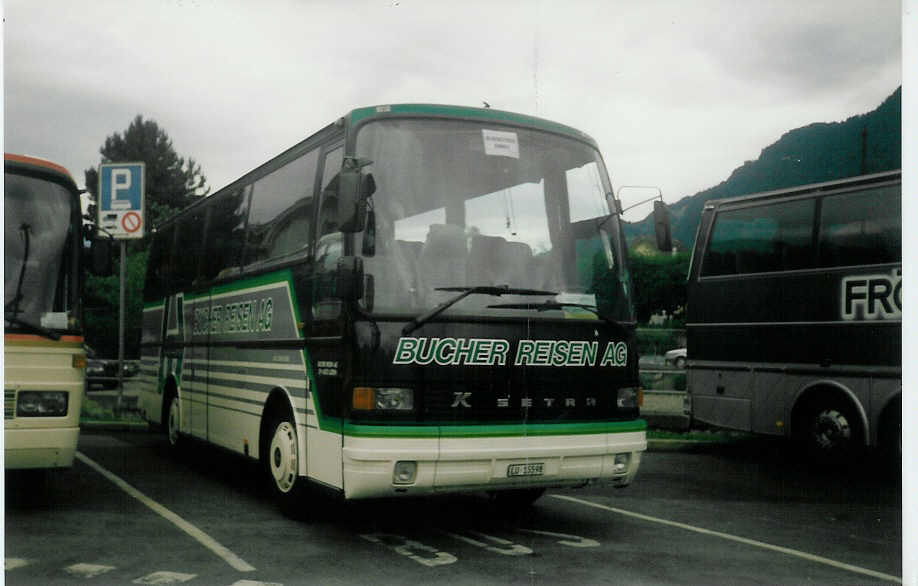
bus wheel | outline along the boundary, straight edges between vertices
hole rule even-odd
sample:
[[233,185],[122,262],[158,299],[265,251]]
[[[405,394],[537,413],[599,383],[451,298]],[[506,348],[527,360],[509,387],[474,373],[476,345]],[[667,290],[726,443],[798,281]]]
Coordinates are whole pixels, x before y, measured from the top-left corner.
[[862,437],[861,426],[856,414],[849,404],[836,398],[828,397],[809,404],[803,411],[795,426],[798,438],[804,445],[808,454],[815,458],[826,460],[830,463],[837,463],[856,454],[862,446]]
[[536,502],[545,492],[545,488],[527,488],[523,489],[514,489],[494,491],[489,493],[493,502],[502,507],[513,509],[522,509],[530,506]]
[[176,394],[172,394],[169,400],[167,411],[166,433],[169,446],[172,450],[178,448],[181,442],[181,435],[180,431],[181,419],[181,414],[179,400]]
[[302,492],[303,481],[298,475],[298,441],[295,425],[290,415],[281,415],[274,418],[268,426],[268,431],[270,440],[264,454],[264,462],[273,492],[283,511],[290,516],[301,517],[303,511]]

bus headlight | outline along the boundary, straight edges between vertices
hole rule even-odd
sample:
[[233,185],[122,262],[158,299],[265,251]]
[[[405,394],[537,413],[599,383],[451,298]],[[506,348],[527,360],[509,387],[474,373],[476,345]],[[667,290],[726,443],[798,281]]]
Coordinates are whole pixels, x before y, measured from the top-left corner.
[[68,393],[64,391],[21,391],[17,393],[17,404],[16,413],[17,417],[61,417],[67,415],[68,407]]
[[353,410],[370,411],[410,411],[414,409],[414,394],[413,389],[388,387],[384,388],[364,387],[354,387],[352,404]]
[[393,474],[393,484],[412,484],[415,482],[417,475],[417,462],[413,461],[397,461],[394,467]]
[[632,409],[639,408],[643,402],[643,390],[639,388],[624,387],[617,390],[617,399],[616,403],[618,408],[623,409]]

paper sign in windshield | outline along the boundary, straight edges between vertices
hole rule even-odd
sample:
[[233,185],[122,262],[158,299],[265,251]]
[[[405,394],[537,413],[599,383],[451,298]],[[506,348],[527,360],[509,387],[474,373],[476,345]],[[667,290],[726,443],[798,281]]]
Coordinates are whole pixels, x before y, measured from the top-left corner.
[[504,156],[519,159],[519,144],[516,132],[499,131],[482,129],[484,143],[485,153],[491,156]]

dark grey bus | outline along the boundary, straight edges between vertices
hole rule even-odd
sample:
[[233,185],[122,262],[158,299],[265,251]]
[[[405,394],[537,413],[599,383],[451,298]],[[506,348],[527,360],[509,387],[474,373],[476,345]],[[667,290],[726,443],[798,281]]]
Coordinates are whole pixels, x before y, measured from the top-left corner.
[[799,441],[812,454],[838,460],[853,456],[866,446],[879,446],[895,457],[901,453],[901,173],[896,171],[711,202],[702,212],[689,274],[687,324],[689,397],[694,420],[727,428],[789,437]]

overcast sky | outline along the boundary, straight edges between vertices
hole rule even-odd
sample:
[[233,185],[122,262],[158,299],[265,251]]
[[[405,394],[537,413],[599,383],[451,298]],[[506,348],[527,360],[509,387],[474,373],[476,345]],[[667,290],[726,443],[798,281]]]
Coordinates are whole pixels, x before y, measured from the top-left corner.
[[178,154],[197,159],[214,191],[355,107],[400,102],[427,102],[492,107],[549,118],[581,129],[597,139],[615,185],[657,185],[671,202],[716,184],[789,130],[809,123],[838,121],[873,109],[901,84],[901,8],[898,0],[716,1],[473,1],[369,0],[361,2],[89,1],[8,0],[5,5],[4,150],[49,158],[66,166],[82,186],[84,170],[99,163],[99,148],[109,134],[126,129],[136,113],[156,121],[169,135]]

